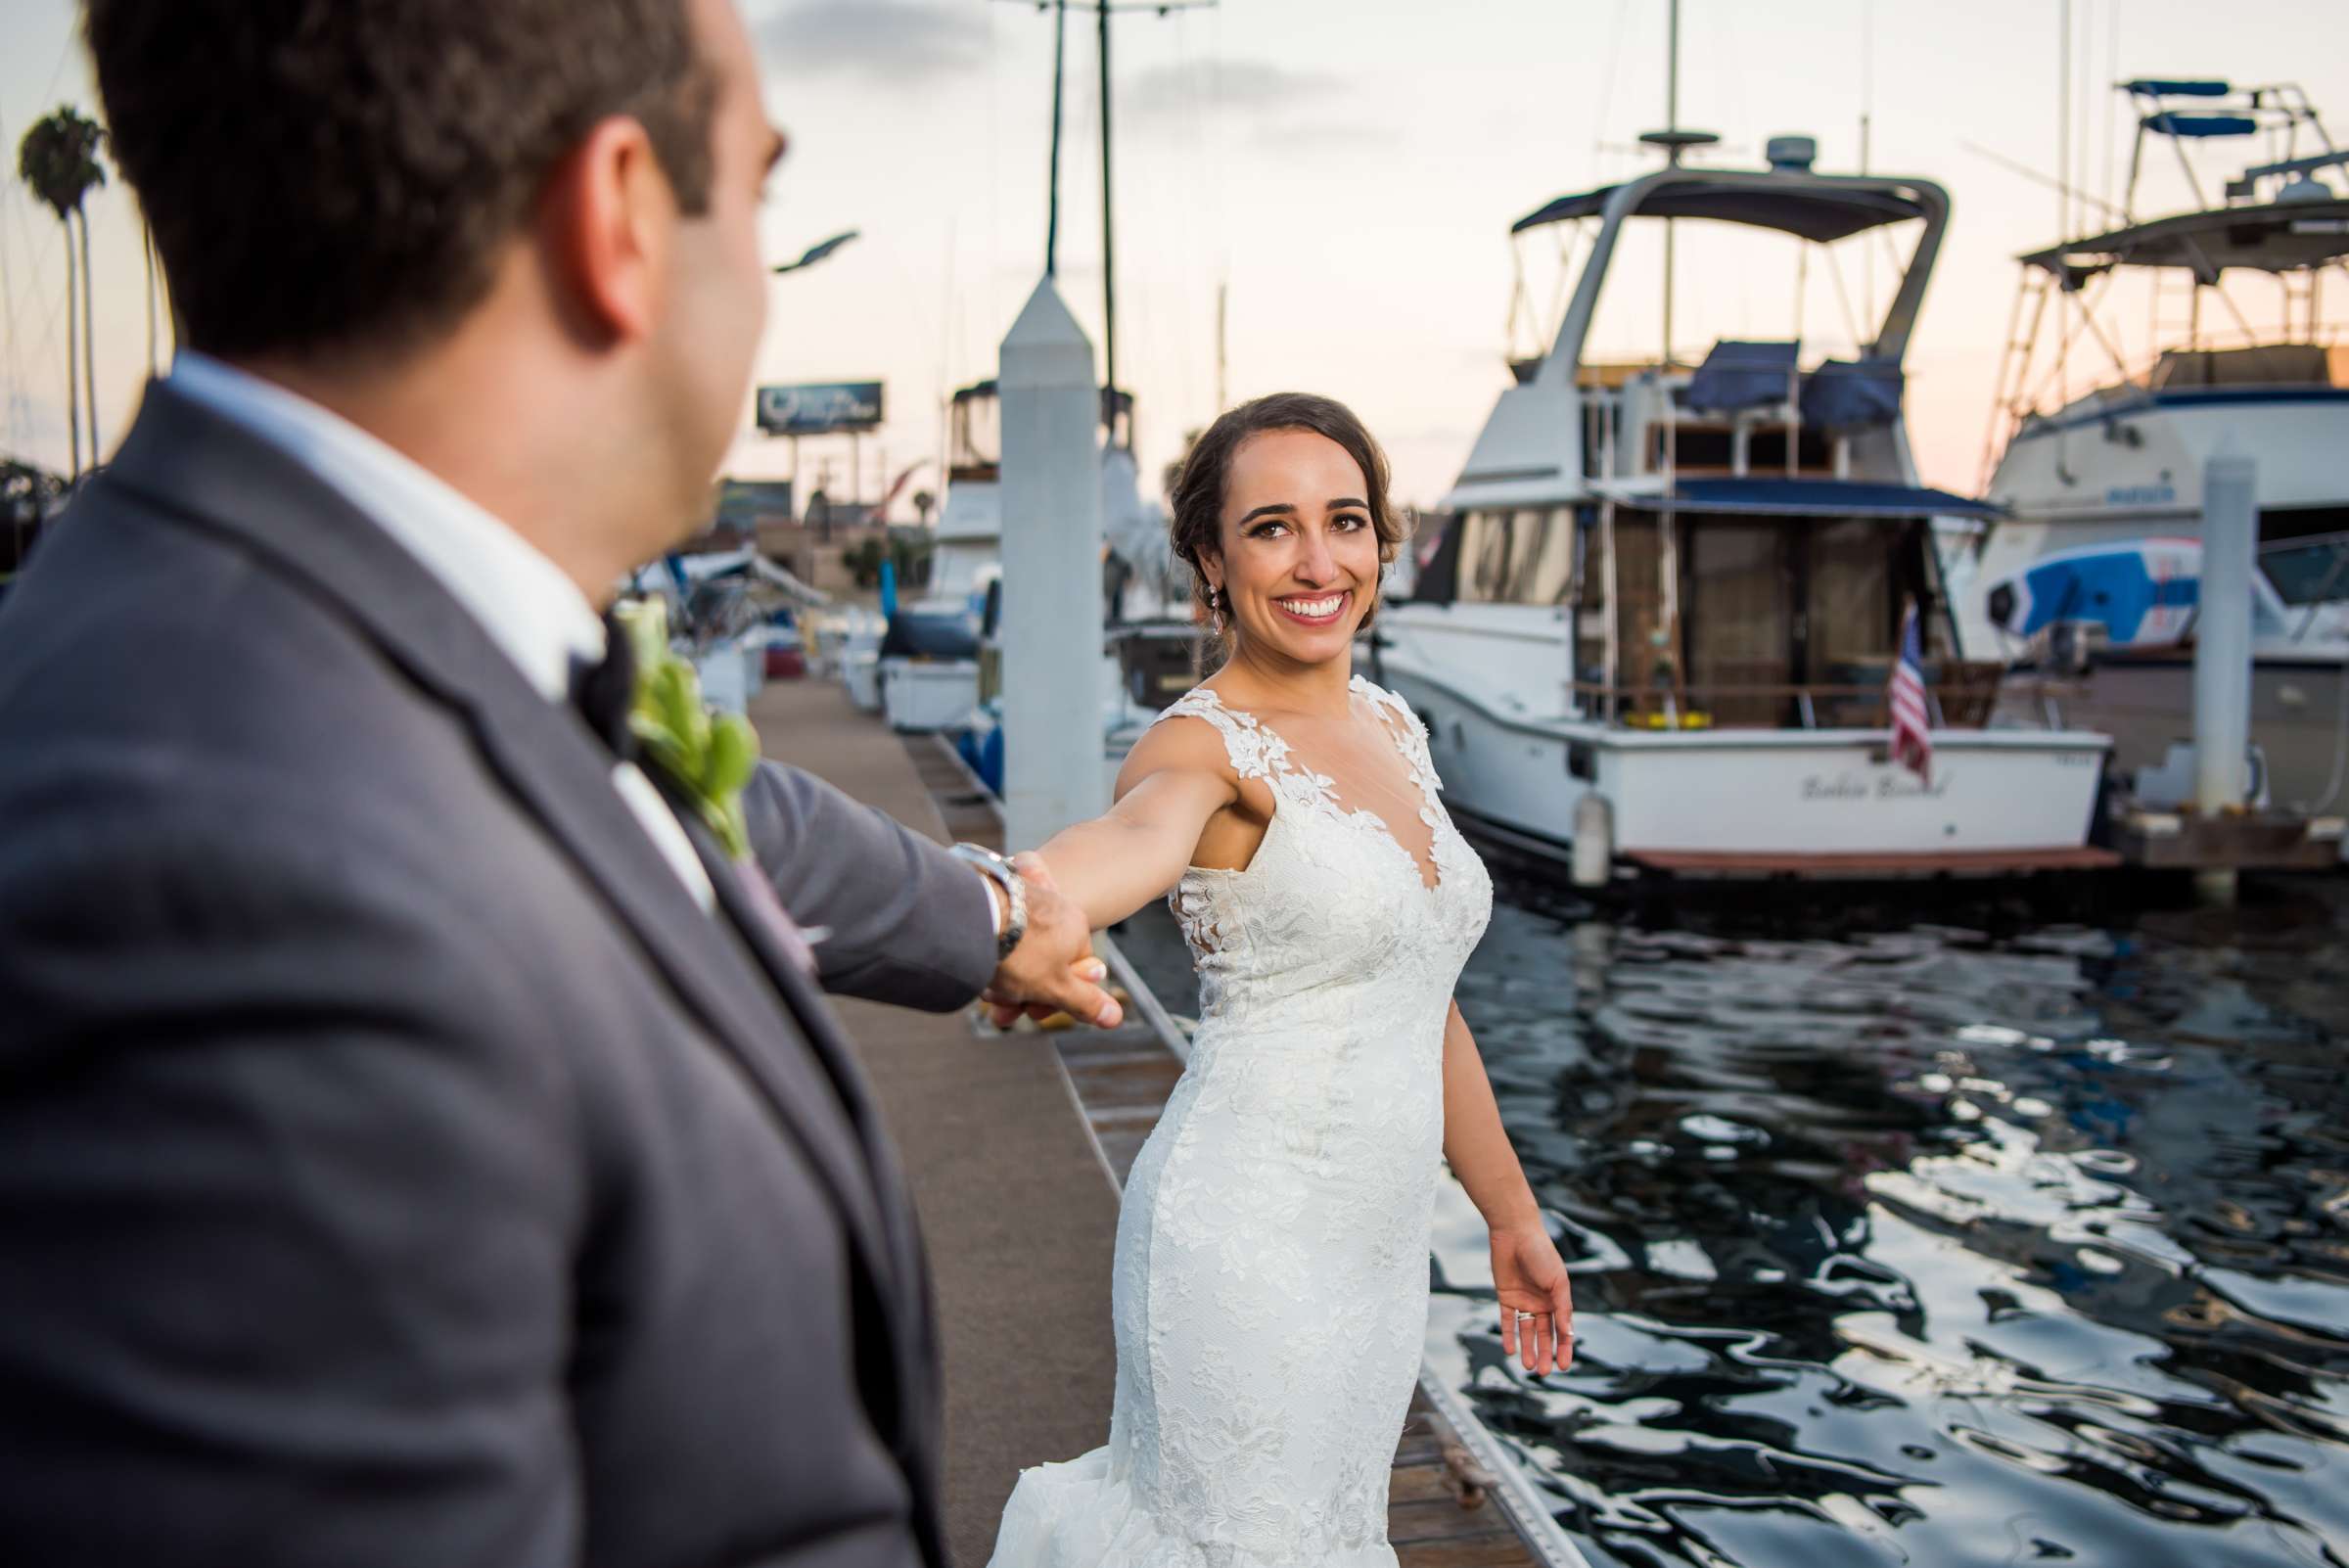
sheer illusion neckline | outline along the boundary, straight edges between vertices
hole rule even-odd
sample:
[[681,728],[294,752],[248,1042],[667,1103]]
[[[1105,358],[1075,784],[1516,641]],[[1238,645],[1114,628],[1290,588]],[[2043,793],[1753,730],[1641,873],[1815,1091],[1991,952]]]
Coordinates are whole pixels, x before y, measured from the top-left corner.
[[[1373,720],[1401,756],[1411,788],[1418,797],[1418,819],[1428,830],[1427,856],[1425,861],[1403,841],[1385,815],[1370,807],[1345,805],[1340,799],[1334,778],[1300,761],[1293,747],[1276,727],[1250,711],[1229,705],[1215,688],[1202,684],[1193,688],[1193,694],[1274,744],[1267,770],[1301,780],[1310,791],[1313,800],[1343,821],[1364,828],[1395,851],[1410,868],[1424,895],[1439,894],[1447,883],[1439,854],[1441,821],[1435,807],[1433,781],[1426,767],[1410,748],[1406,734],[1387,715],[1374,712]],[[1397,702],[1359,673],[1350,677],[1349,694],[1362,696],[1375,710]],[[1275,790],[1275,821],[1279,816],[1279,791]]]

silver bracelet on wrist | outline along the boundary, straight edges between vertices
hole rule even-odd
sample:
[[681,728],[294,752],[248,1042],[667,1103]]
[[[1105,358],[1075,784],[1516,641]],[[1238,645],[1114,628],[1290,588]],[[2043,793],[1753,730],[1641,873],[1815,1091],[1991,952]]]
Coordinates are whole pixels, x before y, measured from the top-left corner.
[[963,842],[951,846],[948,853],[990,879],[1002,893],[1006,912],[997,939],[997,961],[1009,956],[1024,938],[1027,929],[1028,911],[1024,880],[1007,858],[984,846]]

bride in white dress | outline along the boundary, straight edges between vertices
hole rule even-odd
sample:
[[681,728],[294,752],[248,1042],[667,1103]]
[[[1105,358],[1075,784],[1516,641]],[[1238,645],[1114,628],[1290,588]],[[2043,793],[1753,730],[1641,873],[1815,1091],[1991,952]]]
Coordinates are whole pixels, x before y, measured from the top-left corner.
[[1118,1372],[1109,1444],[1076,1459],[1024,1470],[1003,1516],[991,1568],[1390,1568],[1387,1481],[1420,1362],[1428,1309],[1430,1210],[1445,1158],[1489,1222],[1504,1347],[1534,1373],[1565,1365],[1572,1341],[1569,1281],[1502,1130],[1481,1060],[1451,992],[1491,912],[1491,880],[1439,803],[1422,725],[1403,702],[1350,670],[1354,636],[1374,611],[1380,573],[1399,541],[1382,453],[1353,415],[1330,399],[1282,393],[1226,412],[1194,445],[1175,493],[1174,545],[1199,576],[1230,656],[1220,672],[1171,707],[1126,761],[1111,811],[1057,835],[1023,865],[1082,904],[1098,929],[1168,894],[1201,977],[1202,1016],[1187,1069],[1131,1172],[1121,1213],[1112,1279]]

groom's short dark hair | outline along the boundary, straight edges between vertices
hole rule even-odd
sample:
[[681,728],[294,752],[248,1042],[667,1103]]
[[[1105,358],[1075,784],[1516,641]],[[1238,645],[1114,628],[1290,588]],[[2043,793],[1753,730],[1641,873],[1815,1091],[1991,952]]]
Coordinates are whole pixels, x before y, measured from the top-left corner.
[[529,218],[550,173],[591,126],[614,114],[637,117],[687,213],[707,209],[714,82],[697,54],[683,0],[85,0],[85,25],[116,162],[139,196],[163,265],[183,341],[222,356],[409,348],[453,325],[487,293],[497,253]]

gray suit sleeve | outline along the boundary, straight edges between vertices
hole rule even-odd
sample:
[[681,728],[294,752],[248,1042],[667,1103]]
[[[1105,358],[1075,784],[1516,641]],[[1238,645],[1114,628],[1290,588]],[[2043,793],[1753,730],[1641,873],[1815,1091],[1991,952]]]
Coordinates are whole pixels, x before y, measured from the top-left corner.
[[352,824],[306,821],[299,805],[248,798],[216,811],[184,800],[141,812],[58,810],[0,845],[0,1533],[14,1561],[52,1563],[140,1562],[152,1568],[570,1564],[580,1549],[580,1500],[565,1388],[572,1294],[569,1260],[584,1227],[585,1167],[557,1043],[538,1038],[521,983],[500,975],[496,940],[427,868],[355,841]]
[[973,1000],[992,978],[996,963],[991,908],[982,877],[928,839],[802,770],[766,762],[746,789],[744,804],[755,856],[792,917],[803,925],[830,929],[813,949],[825,991],[933,1011],[949,1011]]

